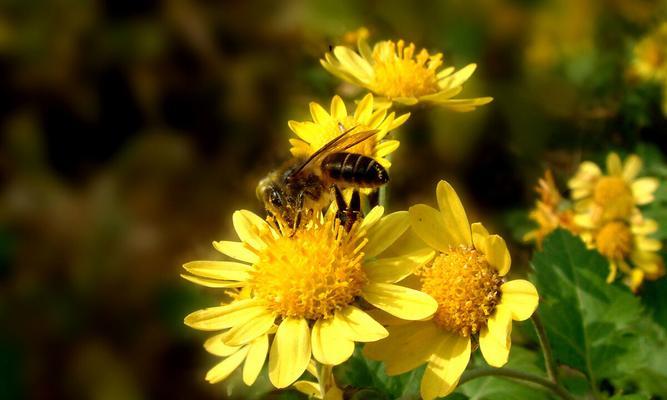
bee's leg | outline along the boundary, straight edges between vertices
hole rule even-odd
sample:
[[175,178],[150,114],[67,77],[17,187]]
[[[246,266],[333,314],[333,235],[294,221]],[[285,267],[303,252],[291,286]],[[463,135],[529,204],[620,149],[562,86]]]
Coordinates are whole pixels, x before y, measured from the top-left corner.
[[292,233],[291,231],[290,237],[294,236],[301,222],[303,210],[304,203],[305,199],[304,192],[301,192],[298,197],[297,200],[297,210],[294,219],[292,229]]
[[347,222],[349,226],[346,226],[346,229],[351,229],[352,225],[361,217],[363,217],[363,214],[361,210],[361,200],[359,190],[355,189],[352,194],[352,196],[347,210],[348,218]]
[[343,212],[347,209],[348,206],[340,189],[337,185],[332,185],[330,189],[334,192],[334,196],[337,208],[337,214]]
[[367,197],[368,199],[368,205],[371,209],[376,206],[379,205],[379,200],[380,194],[379,189],[375,189],[369,193]]
[[348,228],[347,227],[348,213],[347,215],[348,206],[340,189],[337,185],[332,185],[331,188],[333,192],[335,201],[337,206],[336,217],[344,227]]

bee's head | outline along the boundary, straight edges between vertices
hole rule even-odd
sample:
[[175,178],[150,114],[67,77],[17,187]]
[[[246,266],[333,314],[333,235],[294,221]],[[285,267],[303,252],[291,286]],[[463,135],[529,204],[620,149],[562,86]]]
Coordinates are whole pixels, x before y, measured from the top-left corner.
[[279,219],[284,223],[291,224],[293,220],[293,216],[294,212],[290,201],[284,190],[272,174],[259,181],[256,191],[256,194],[259,200],[263,202],[266,210],[275,217]]

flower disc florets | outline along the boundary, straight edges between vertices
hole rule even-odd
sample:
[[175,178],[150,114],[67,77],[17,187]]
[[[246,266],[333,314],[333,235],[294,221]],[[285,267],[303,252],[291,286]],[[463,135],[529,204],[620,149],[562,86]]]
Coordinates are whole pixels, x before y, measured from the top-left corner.
[[503,282],[496,269],[490,266],[484,255],[476,249],[463,246],[449,248],[449,252],[441,253],[431,264],[420,271],[422,290],[433,297],[438,303],[438,309],[434,317],[434,322],[443,329],[466,337],[479,332],[493,313],[501,295],[500,287]]
[[249,284],[255,296],[265,301],[268,308],[284,318],[291,317],[312,320],[331,318],[336,310],[351,304],[361,291],[367,280],[361,264],[364,256],[362,250],[366,243],[365,233],[356,226],[347,233],[336,219],[329,218],[323,222],[312,221],[306,229],[299,229],[291,237],[289,234],[268,238],[266,248],[260,255]]

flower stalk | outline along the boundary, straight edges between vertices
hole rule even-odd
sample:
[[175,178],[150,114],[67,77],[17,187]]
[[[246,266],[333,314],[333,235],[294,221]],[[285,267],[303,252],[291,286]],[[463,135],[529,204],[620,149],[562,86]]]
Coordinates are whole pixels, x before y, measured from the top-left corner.
[[459,382],[459,386],[460,386],[471,380],[487,376],[494,376],[504,378],[508,378],[520,381],[533,383],[544,387],[549,390],[563,400],[577,400],[560,385],[539,376],[507,368],[496,369],[490,368],[476,368],[463,373]]
[[557,373],[557,365],[555,362],[545,329],[539,317],[538,313],[534,313],[531,318],[534,327],[545,359],[545,366],[549,379],[555,384],[559,384]]

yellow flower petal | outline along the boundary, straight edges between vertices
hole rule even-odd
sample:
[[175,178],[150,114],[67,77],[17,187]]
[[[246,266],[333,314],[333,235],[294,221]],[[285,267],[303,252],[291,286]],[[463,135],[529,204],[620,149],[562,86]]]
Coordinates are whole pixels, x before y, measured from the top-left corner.
[[482,328],[479,339],[480,348],[484,357],[488,364],[494,367],[502,367],[507,362],[511,345],[512,313],[508,308],[498,305],[494,313],[487,322],[487,326]]
[[454,245],[462,244],[466,246],[472,246],[472,240],[470,226],[464,208],[458,196],[452,186],[447,181],[439,181],[436,192],[438,204],[443,218],[447,222],[446,226],[449,234],[453,241]]
[[389,126],[388,131],[392,131],[396,129],[403,124],[408,120],[411,114],[410,113],[406,113],[394,119],[393,120],[392,124]]
[[185,279],[196,284],[206,287],[215,288],[236,288],[245,286],[247,284],[246,282],[232,281],[223,281],[214,279],[206,278],[202,278],[184,274],[179,275]]
[[264,249],[267,245],[260,239],[260,232],[265,232],[271,230],[271,229],[267,223],[253,213],[247,210],[240,210],[233,213],[233,225],[240,239],[254,248],[258,250]]
[[253,264],[257,262],[258,258],[256,254],[249,250],[242,242],[222,241],[213,242],[213,247],[218,251],[232,258],[245,262]]
[[441,102],[445,102],[449,101],[452,97],[458,95],[463,89],[462,85],[457,87],[445,88],[439,92],[428,95],[422,96],[420,99],[424,101]]
[[309,121],[305,122],[300,122],[291,120],[288,123],[289,128],[300,138],[308,144],[313,143],[320,141],[322,127],[314,123]]
[[[378,129],[382,123],[386,120],[387,110],[385,109],[378,109],[372,113],[368,120],[366,124],[367,126],[374,129]],[[385,136],[386,130],[382,135],[378,134],[378,140]]]
[[359,102],[355,111],[354,118],[357,121],[365,125],[368,125],[368,122],[372,114],[373,110],[373,94],[369,93],[364,96],[360,102]]
[[654,279],[662,275],[663,269],[663,263],[662,258],[659,254],[652,252],[640,251],[632,252],[631,259],[635,266],[645,272],[648,276],[655,277]]
[[361,228],[368,229],[377,223],[381,218],[384,212],[384,207],[380,206],[375,206],[363,219],[361,224]]
[[218,364],[208,371],[205,378],[208,382],[212,384],[217,383],[225,379],[242,363],[246,356],[248,351],[248,347],[244,347]]
[[489,233],[485,227],[481,223],[477,222],[472,224],[471,227],[472,238],[475,249],[482,252],[483,254],[487,254],[488,250],[487,249],[487,240],[489,236]]
[[585,213],[587,214],[576,214],[574,217],[574,223],[580,227],[588,229],[592,229],[596,228],[597,224],[590,213]]
[[503,238],[497,235],[489,235],[486,242],[487,244],[487,252],[485,254],[489,264],[497,269],[500,276],[504,276],[510,269],[511,263],[511,259],[509,251]]
[[226,334],[224,338],[225,343],[232,346],[247,344],[262,335],[265,335],[273,325],[275,318],[273,312],[267,310],[262,314],[260,314],[242,324],[237,324],[230,329]]
[[478,105],[479,106],[487,104],[493,101],[493,97],[478,97],[480,98],[460,99],[455,99],[441,100],[435,101],[435,103],[448,109],[453,111],[460,112],[467,112],[474,111]]
[[606,279],[606,283],[611,284],[616,279],[618,270],[618,265],[616,261],[617,260],[611,259],[609,261],[609,273]]
[[201,277],[222,280],[244,281],[248,280],[250,276],[249,273],[253,268],[249,265],[235,262],[219,261],[192,261],[183,265],[184,269],[193,274]]
[[353,306],[349,306],[336,312],[334,316],[334,321],[338,325],[340,333],[348,339],[357,342],[373,342],[387,337],[388,333],[386,329],[365,312]]
[[632,222],[631,226],[631,230],[634,235],[646,235],[651,234],[656,232],[658,228],[658,225],[656,221],[652,219],[641,218],[641,220],[636,222]]
[[322,364],[331,365],[337,365],[342,363],[348,359],[354,351],[354,342],[344,337],[333,319],[321,320],[316,321],[312,329],[311,335],[312,351],[313,357]]
[[[392,348],[390,349],[384,346],[383,350],[387,352],[385,367],[387,375],[392,376],[402,374],[418,367],[429,360],[438,347],[439,343],[444,340],[445,336],[442,330],[429,321],[425,323],[420,323],[418,327],[414,326],[410,333],[394,340],[390,339],[384,341],[391,342]],[[376,343],[371,343],[366,346],[370,346]]]
[[471,352],[471,346],[470,339],[452,334],[448,334],[431,357],[423,376],[421,383],[421,394],[424,400],[432,400],[438,397],[442,397],[447,395],[455,389],[458,382],[469,361]]
[[461,85],[470,78],[476,69],[476,64],[471,63],[453,74],[440,79],[438,83],[441,88],[448,88],[455,87]]
[[331,107],[331,116],[335,119],[340,122],[345,120],[348,116],[346,107],[344,102],[340,96],[336,95],[332,98]]
[[535,287],[530,281],[518,279],[507,282],[501,285],[501,304],[509,309],[512,315],[512,320],[521,321],[528,319],[533,313],[537,307],[539,301],[539,297]]
[[659,251],[662,247],[661,241],[652,238],[648,238],[644,236],[636,236],[635,239],[635,245],[638,250],[643,251],[654,252]]
[[607,173],[612,176],[621,176],[623,171],[622,167],[622,163],[620,158],[617,154],[612,152],[607,156],[606,163]]
[[631,272],[629,281],[629,285],[633,293],[637,291],[643,282],[644,278],[644,272],[640,269],[635,268]]
[[400,142],[397,140],[388,140],[383,142],[376,146],[376,151],[375,153],[376,157],[383,157],[389,154],[394,152],[400,145]]
[[284,388],[289,386],[299,378],[307,368],[311,355],[311,342],[310,333],[307,321],[305,319],[285,318],[278,328],[271,347],[269,359],[269,377],[272,384],[277,388]]
[[655,178],[646,177],[638,179],[632,183],[631,188],[634,198],[638,205],[644,205],[649,203],[654,200],[654,193],[657,189],[659,185],[659,181]]
[[396,285],[384,283],[370,283],[365,286],[362,291],[362,295],[369,303],[397,317],[408,320],[420,320],[430,317],[437,309],[437,302],[430,296],[422,292]]
[[[571,192],[571,198],[575,200],[584,198],[590,196],[592,192],[592,188],[590,187],[584,187],[586,188],[578,189],[572,189]],[[575,209],[577,209],[582,208],[582,207],[575,207]]]
[[293,157],[298,158],[305,158],[309,156],[311,152],[311,146],[305,142],[299,139],[289,139],[289,141],[292,146],[289,150]]
[[642,161],[638,156],[633,154],[626,158],[623,168],[622,175],[626,182],[632,182],[637,175],[640,171],[642,167]]
[[266,308],[256,299],[244,299],[234,301],[227,305],[208,308],[196,311],[185,317],[184,323],[192,328],[202,330],[217,330],[226,329],[238,324],[244,323],[248,320],[266,312]]
[[402,256],[390,258],[379,259],[374,261],[368,262],[364,265],[366,276],[369,280],[375,282],[394,283],[399,281],[411,274],[417,268],[431,260],[434,256],[435,252],[429,248],[425,248]]
[[418,204],[409,208],[410,224],[415,234],[429,246],[441,252],[445,252],[449,250],[450,246],[456,245],[455,239],[449,234],[441,213],[428,205]]
[[320,392],[320,387],[318,383],[303,380],[293,383],[292,387],[298,391],[306,395],[309,399],[311,398],[322,399],[322,396]]
[[374,74],[372,66],[355,52],[343,46],[336,46],[333,51],[334,54],[344,68],[357,79],[364,83],[368,83],[372,81]]
[[269,345],[268,335],[262,335],[251,342],[248,346],[248,353],[245,362],[243,372],[243,380],[245,384],[249,386],[253,384],[261,371],[267,357]]
[[322,106],[315,102],[310,102],[309,105],[311,115],[314,122],[319,125],[325,125],[330,123],[331,117],[327,112]]
[[[602,173],[599,167],[594,162],[586,161],[581,163],[579,167],[575,176],[568,181],[568,187],[571,189],[583,189],[590,193],[592,180],[593,181],[600,177]],[[574,200],[580,198],[579,196],[573,196]]]
[[436,76],[438,80],[440,80],[450,75],[455,71],[455,67],[451,66],[449,67],[447,67],[440,71]]
[[242,346],[230,346],[224,343],[223,338],[226,333],[222,333],[211,337],[204,342],[204,347],[206,351],[214,355],[222,357],[227,357],[233,354],[239,350]]
[[385,216],[376,223],[369,227],[367,233],[368,242],[364,249],[367,257],[375,257],[395,242],[409,227],[409,214],[405,211],[400,211]]

